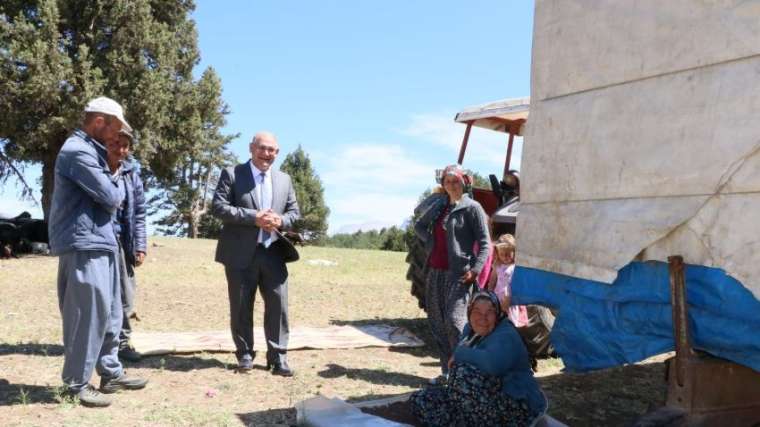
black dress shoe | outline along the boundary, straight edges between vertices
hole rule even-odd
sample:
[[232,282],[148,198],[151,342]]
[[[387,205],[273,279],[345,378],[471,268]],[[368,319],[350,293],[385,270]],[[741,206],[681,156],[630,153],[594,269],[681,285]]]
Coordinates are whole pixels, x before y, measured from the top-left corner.
[[294,371],[288,366],[287,362],[277,362],[273,363],[267,363],[267,369],[272,369],[271,373],[274,375],[277,375],[285,377],[291,377],[294,375]]
[[237,370],[240,371],[249,371],[253,369],[253,357],[250,355],[244,355],[238,359],[238,365]]

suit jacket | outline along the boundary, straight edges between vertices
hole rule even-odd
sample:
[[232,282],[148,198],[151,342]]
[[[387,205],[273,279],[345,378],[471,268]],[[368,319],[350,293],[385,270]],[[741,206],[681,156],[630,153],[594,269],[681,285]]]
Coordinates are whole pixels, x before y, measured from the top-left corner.
[[[251,170],[250,161],[228,168],[222,171],[212,202],[212,214],[224,223],[218,242],[215,260],[228,267],[245,268],[252,262],[258,239],[260,229],[254,224],[259,207],[255,191],[256,183]],[[272,189],[272,210],[282,216],[282,229],[286,230],[292,228],[294,221],[300,217],[299,210],[290,176],[280,171],[271,169]]]

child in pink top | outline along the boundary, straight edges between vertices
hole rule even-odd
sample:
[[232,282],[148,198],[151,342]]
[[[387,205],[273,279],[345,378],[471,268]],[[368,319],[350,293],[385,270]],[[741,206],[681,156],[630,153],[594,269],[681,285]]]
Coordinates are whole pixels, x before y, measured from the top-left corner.
[[511,282],[515,264],[515,254],[516,246],[514,237],[510,234],[504,234],[494,243],[494,261],[489,286],[495,293],[499,299],[502,309],[513,323],[517,327],[526,326],[528,322],[526,306],[520,305],[511,305]]

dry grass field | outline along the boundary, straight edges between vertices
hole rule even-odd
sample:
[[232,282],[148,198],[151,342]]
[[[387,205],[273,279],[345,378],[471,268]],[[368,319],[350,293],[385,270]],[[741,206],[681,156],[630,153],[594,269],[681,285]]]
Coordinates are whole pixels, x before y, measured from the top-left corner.
[[[264,370],[261,356],[254,361],[258,368],[247,374],[234,373],[235,355],[223,353],[147,357],[139,363],[126,365],[128,372],[151,379],[145,390],[114,395],[114,405],[105,409],[86,409],[61,396],[59,384],[62,363],[61,328],[55,286],[57,258],[33,256],[0,261],[0,419],[3,425],[120,425],[124,426],[155,425],[295,425],[295,402],[320,394],[356,401],[390,396],[415,390],[437,374],[437,363],[433,347],[398,350],[379,348],[347,350],[306,350],[289,352],[290,365],[297,370],[294,378],[275,377]],[[431,344],[424,312],[417,307],[404,276],[406,266],[403,253],[307,247],[301,250],[302,260],[290,266],[290,301],[291,327],[341,324],[384,323],[406,327]],[[213,262],[214,241],[151,237],[147,263],[138,269],[137,312],[141,319],[133,328],[144,331],[196,331],[228,328],[228,311],[225,280],[221,266]],[[664,393],[662,358],[652,362],[586,374],[573,375],[560,373],[560,361],[541,361],[540,370],[541,382],[551,402],[550,414],[572,426],[625,425],[661,401]],[[322,259],[338,262],[338,266],[314,266],[305,260]],[[261,325],[262,305],[257,298],[255,323]]]

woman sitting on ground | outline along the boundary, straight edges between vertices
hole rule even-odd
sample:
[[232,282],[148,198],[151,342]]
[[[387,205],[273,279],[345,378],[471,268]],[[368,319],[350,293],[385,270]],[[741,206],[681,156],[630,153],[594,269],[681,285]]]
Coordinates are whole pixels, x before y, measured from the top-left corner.
[[410,398],[412,411],[424,425],[445,426],[507,425],[512,426],[528,426],[546,410],[547,403],[531,370],[528,353],[515,327],[503,314],[497,297],[493,292],[485,290],[474,294],[467,309],[468,323],[450,361],[449,377],[447,383],[432,385],[414,393]]

